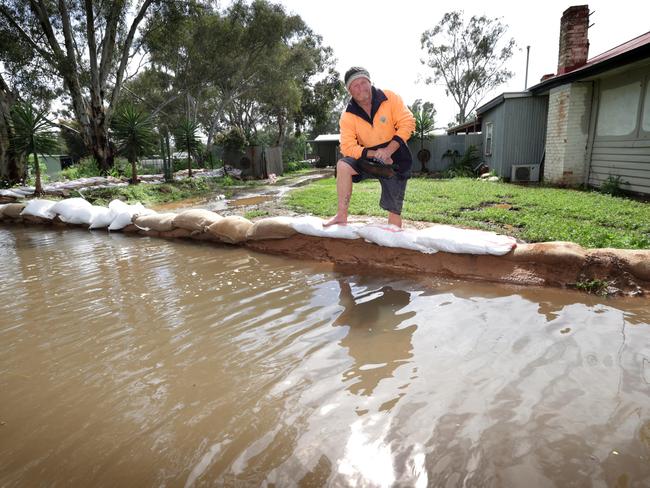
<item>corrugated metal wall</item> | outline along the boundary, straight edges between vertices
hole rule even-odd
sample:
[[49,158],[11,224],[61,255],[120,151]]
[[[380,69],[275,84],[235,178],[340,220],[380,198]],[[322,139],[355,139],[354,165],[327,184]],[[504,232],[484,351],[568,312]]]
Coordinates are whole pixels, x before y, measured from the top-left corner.
[[[432,139],[424,141],[423,147],[431,152],[431,157],[427,165],[428,171],[442,171],[446,169],[452,161],[448,158],[442,158],[447,150],[456,151],[462,155],[468,146],[473,145],[477,146],[480,154],[482,153],[483,136],[479,132],[478,134],[456,135],[437,135]],[[415,136],[408,140],[408,144],[413,156],[413,171],[421,171],[421,166],[420,162],[417,158],[417,154],[420,150],[421,146],[420,142]]]
[[507,137],[502,147],[501,168],[503,175],[509,177],[511,173],[511,165],[516,164],[540,164],[544,153],[545,145],[548,107],[548,96],[542,97],[532,97],[507,99],[505,104],[505,118]]

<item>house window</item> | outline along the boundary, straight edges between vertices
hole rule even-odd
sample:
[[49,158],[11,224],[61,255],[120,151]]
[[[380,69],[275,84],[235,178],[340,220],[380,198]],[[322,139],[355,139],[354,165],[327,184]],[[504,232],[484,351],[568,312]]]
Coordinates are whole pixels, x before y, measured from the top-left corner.
[[635,131],[637,127],[637,118],[641,93],[641,81],[634,82],[617,86],[603,87],[601,92],[597,126],[596,133],[599,136],[621,136],[632,135]]
[[489,157],[492,153],[493,128],[493,123],[486,123],[485,132],[485,155]]

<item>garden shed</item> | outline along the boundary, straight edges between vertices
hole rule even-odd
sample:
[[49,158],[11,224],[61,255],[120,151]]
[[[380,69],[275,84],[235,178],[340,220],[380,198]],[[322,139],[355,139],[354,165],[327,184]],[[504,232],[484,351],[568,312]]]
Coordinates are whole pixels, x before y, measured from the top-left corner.
[[339,134],[323,134],[318,136],[313,140],[306,141],[311,144],[314,150],[314,155],[318,157],[319,160],[317,164],[318,167],[332,166],[336,165],[341,156],[339,148]]

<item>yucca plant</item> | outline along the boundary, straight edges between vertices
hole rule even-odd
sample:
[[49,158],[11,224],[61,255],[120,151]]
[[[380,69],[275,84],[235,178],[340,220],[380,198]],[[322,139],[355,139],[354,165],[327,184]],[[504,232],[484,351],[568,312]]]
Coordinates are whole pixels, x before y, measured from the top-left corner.
[[35,108],[30,104],[26,102],[19,102],[11,109],[11,120],[13,131],[13,135],[10,141],[16,153],[21,154],[28,158],[33,155],[34,164],[35,186],[35,195],[39,197],[43,193],[42,189],[40,165],[38,158],[38,154],[51,154],[57,150],[58,144],[55,134],[51,130],[54,126],[47,118],[47,112],[44,110],[39,110]]
[[199,129],[198,123],[185,119],[175,127],[173,137],[174,135],[175,144],[177,149],[183,149],[187,152],[188,172],[188,177],[192,178],[192,161],[191,157],[192,153],[196,153],[200,146],[200,142],[197,133]]
[[138,184],[137,171],[137,163],[140,157],[152,151],[156,146],[157,141],[153,126],[153,122],[149,115],[130,104],[126,104],[118,108],[112,119],[111,127],[113,137],[116,143],[117,153],[123,156],[131,163],[132,171],[131,184]]

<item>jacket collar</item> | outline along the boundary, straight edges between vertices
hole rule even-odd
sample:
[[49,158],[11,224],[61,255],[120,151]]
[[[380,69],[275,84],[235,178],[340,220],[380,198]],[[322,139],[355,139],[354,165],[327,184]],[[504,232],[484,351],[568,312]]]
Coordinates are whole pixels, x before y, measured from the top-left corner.
[[371,87],[372,93],[371,111],[371,115],[369,118],[367,113],[360,107],[354,99],[351,99],[347,106],[346,111],[358,116],[372,125],[372,121],[381,104],[382,103],[387,100],[387,98],[383,91],[373,86]]

